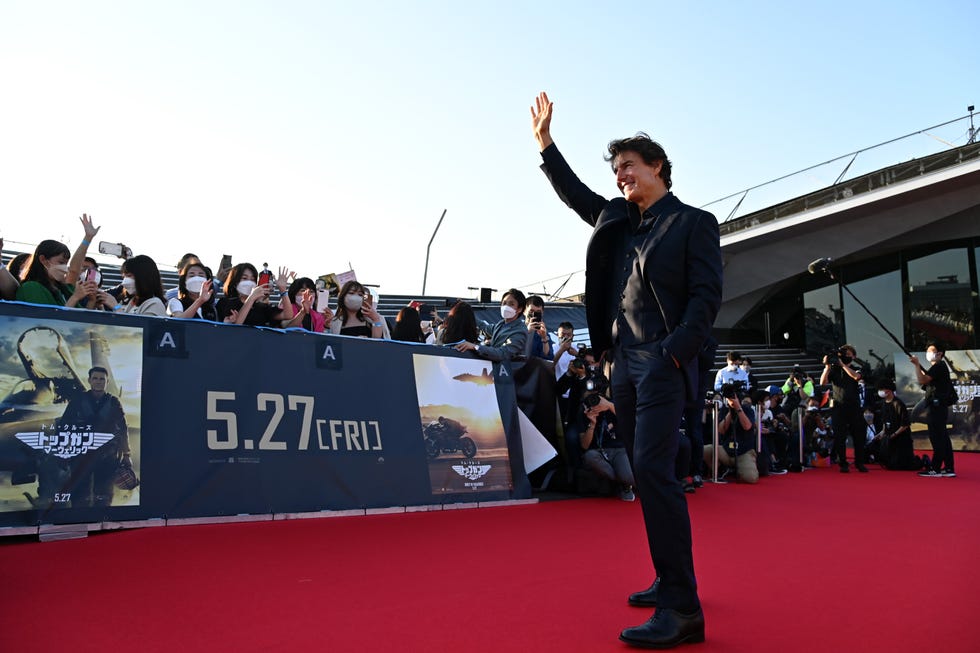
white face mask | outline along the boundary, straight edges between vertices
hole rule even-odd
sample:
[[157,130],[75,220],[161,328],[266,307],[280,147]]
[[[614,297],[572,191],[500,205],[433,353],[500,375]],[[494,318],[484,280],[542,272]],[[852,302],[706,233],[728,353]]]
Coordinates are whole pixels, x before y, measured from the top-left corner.
[[185,286],[188,291],[196,294],[200,293],[206,280],[206,277],[198,277],[187,277],[185,280]]
[[134,277],[124,277],[122,281],[122,286],[125,291],[129,294],[133,294],[136,289],[136,283]]
[[249,296],[252,291],[257,285],[255,281],[247,280],[243,280],[238,283],[236,287],[236,291],[241,295],[245,296]]
[[349,294],[344,297],[344,304],[347,309],[352,311],[356,311],[361,309],[363,305],[363,297],[359,295],[353,294]]
[[931,351],[926,353],[926,358],[928,362],[933,363],[937,360],[937,352],[931,352]]
[[58,264],[56,265],[52,265],[48,267],[49,276],[53,276],[63,281],[70,267],[66,264]]
[[883,390],[879,390],[877,394],[878,394],[879,397],[884,398],[886,397],[886,392]]
[[501,315],[503,319],[508,320],[512,319],[516,316],[517,312],[514,308],[508,305],[501,305],[500,310]]

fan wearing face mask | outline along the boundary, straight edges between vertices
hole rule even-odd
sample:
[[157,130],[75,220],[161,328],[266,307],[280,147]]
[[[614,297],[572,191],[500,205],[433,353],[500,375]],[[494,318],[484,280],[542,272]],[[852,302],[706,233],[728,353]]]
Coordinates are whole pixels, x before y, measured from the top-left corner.
[[519,290],[512,288],[505,292],[501,300],[500,310],[502,319],[493,326],[489,344],[476,344],[464,341],[454,347],[459,351],[473,351],[481,357],[496,362],[512,359],[519,355],[523,355],[527,344],[528,331],[521,317],[526,307],[526,299],[524,294]]
[[[271,305],[268,301],[272,283],[258,284],[259,275],[255,266],[249,263],[240,263],[229,271],[224,288],[225,296],[218,301],[217,312],[219,320],[229,323],[282,328],[293,318],[293,308],[288,299],[280,301],[278,306]],[[289,271],[285,268],[280,268],[275,284],[281,293],[285,293],[288,288],[287,282]]]
[[330,326],[331,333],[350,336],[381,339],[390,339],[390,333],[386,322],[377,311],[370,291],[357,281],[352,280],[346,282],[342,287],[338,296],[338,306]]
[[167,314],[173,317],[202,319],[212,321],[217,321],[217,313],[214,302],[213,280],[211,270],[198,261],[187,263],[181,270],[178,279],[177,295],[169,300],[167,304]]
[[104,305],[111,310],[125,313],[166,317],[167,313],[163,300],[164,294],[159,270],[154,260],[145,254],[126,259],[119,268],[123,275],[122,286],[124,293],[121,301],[117,301],[110,293],[101,291],[99,295]]
[[94,282],[84,282],[76,284],[89,245],[99,230],[86,213],[80,219],[86,234],[73,256],[66,245],[54,240],[44,240],[38,245],[33,254],[25,264],[25,268],[20,277],[21,284],[16,292],[16,300],[31,303],[75,307],[87,296],[95,297],[99,289]]

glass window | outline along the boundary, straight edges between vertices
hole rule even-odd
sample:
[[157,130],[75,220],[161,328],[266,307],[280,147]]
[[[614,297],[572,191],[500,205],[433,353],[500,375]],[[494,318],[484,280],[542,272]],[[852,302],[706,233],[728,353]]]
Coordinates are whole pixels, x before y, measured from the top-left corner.
[[[868,363],[874,376],[892,376],[894,369],[892,353],[902,351],[892,339],[856,301],[845,291],[843,295],[843,305],[846,318],[846,341],[855,346],[859,359]],[[901,273],[896,270],[868,279],[852,283],[846,286],[900,341],[904,341],[902,302]]]
[[806,348],[810,353],[821,354],[844,343],[841,337],[843,333],[843,314],[840,304],[840,288],[835,284],[827,287],[804,293],[804,313]]
[[972,346],[974,334],[974,318],[967,248],[957,248],[908,261],[909,296],[908,305],[911,327],[910,350],[922,352],[930,342],[937,341],[951,349],[964,349]]

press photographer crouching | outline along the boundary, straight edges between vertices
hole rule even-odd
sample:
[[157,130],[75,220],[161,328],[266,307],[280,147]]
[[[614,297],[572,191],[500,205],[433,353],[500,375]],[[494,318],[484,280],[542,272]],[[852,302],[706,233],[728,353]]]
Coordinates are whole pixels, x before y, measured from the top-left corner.
[[592,377],[592,370],[584,356],[578,356],[569,363],[567,371],[558,380],[556,384],[556,395],[561,398],[559,404],[564,435],[568,470],[568,479],[570,483],[573,479],[575,470],[581,466],[582,458],[581,435],[586,425],[586,421],[582,404],[582,399],[588,389],[587,385]]
[[883,401],[881,405],[881,428],[868,447],[870,452],[884,469],[893,470],[917,471],[929,465],[928,457],[919,458],[915,455],[911,433],[909,412],[903,401],[897,397],[895,382],[889,379],[883,379],[878,384],[878,395]]
[[[722,406],[720,410],[718,430],[720,447],[718,451],[719,463],[727,467],[735,467],[737,481],[753,484],[758,482],[759,474],[757,463],[755,413],[751,405],[744,405],[738,395],[738,383],[727,383],[721,386]],[[703,457],[706,465],[711,466],[714,452],[714,445],[705,445]]]
[[585,466],[593,471],[601,477],[620,485],[619,497],[624,501],[634,501],[635,497],[633,487],[635,483],[624,442],[616,436],[616,415],[615,406],[605,395],[608,389],[608,381],[602,374],[595,374],[587,383],[587,388],[581,400],[581,410],[587,423],[580,437],[580,444],[584,451],[583,460]]

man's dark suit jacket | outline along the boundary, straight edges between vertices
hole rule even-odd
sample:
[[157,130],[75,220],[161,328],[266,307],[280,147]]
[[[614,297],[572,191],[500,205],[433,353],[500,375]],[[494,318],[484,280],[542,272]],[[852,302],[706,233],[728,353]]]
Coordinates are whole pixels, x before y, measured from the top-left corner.
[[[698,355],[708,337],[721,303],[722,273],[718,222],[712,214],[684,204],[668,193],[665,210],[656,221],[637,253],[644,280],[659,302],[667,322],[668,336],[660,343],[665,353],[674,357],[684,370],[688,382],[688,399],[693,400],[692,380],[697,378]],[[606,301],[610,293],[616,292],[617,273],[612,268],[616,258],[614,248],[621,247],[626,233],[640,220],[638,207],[621,197],[608,200],[590,190],[574,173],[553,143],[541,153],[543,160],[542,168],[560,198],[586,222],[595,228],[587,249],[586,272],[586,313],[593,348],[600,353],[613,347],[612,327],[616,316],[610,313],[611,302]],[[643,333],[643,325],[632,325],[644,342],[655,342],[655,333]]]

